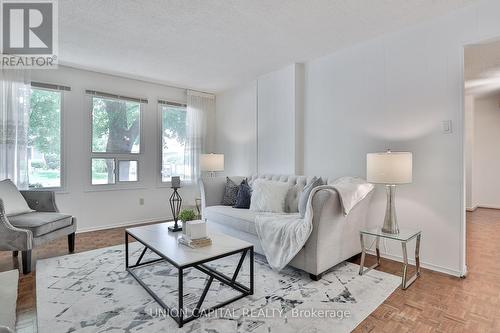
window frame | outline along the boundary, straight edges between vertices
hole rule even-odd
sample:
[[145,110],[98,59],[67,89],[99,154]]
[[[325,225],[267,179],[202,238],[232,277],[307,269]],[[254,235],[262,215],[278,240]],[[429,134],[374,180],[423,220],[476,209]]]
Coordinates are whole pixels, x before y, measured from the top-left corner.
[[[158,159],[157,163],[158,167],[157,176],[157,187],[171,187],[171,181],[163,181],[163,177],[162,173],[163,169],[163,136],[162,138],[163,130],[163,121],[162,106],[166,105],[181,106],[185,107],[187,113],[187,106],[186,102],[179,102],[169,99],[158,99],[157,104],[157,122],[158,124],[157,128],[158,148]],[[181,184],[188,186],[194,184],[193,180],[192,179],[188,180],[181,180]]]
[[[31,191],[53,191],[57,193],[65,193],[67,189],[66,166],[66,149],[65,130],[66,126],[65,105],[65,91],[71,91],[71,87],[68,87],[50,84],[42,84],[34,82],[31,82],[30,87],[30,100],[31,98],[31,91],[35,89],[36,90],[40,90],[52,92],[56,92],[60,94],[60,186],[53,187],[29,188],[29,174],[28,177],[28,189]],[[31,99],[30,101],[30,114],[31,112]]]
[[[114,99],[127,102],[135,102],[126,98],[119,98],[125,95],[110,95],[102,96],[91,93],[91,91],[85,90],[86,109],[88,112],[88,130],[86,131],[88,136],[88,148],[86,149],[88,156],[87,161],[88,174],[87,187],[86,192],[99,191],[116,190],[139,189],[144,188],[145,181],[141,172],[142,169],[141,164],[143,164],[145,155],[144,117],[148,102],[147,99],[137,99],[136,103],[139,103],[139,111],[140,123],[139,132],[140,147],[138,153],[123,153],[93,152],[93,98]],[[114,159],[115,167],[114,174],[115,182],[111,184],[92,184],[92,158]],[[137,181],[119,181],[119,171],[118,164],[120,160],[131,161],[137,161]]]

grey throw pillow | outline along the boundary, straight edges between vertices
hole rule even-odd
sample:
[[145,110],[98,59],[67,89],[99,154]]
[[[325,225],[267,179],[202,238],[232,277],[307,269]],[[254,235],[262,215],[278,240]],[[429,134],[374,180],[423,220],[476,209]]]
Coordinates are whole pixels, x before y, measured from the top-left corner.
[[304,219],[307,206],[308,199],[311,193],[311,192],[314,188],[323,184],[323,182],[321,178],[313,177],[313,178],[310,183],[305,186],[300,196],[298,207],[299,213],[302,219],[303,217]]
[[287,193],[285,200],[285,212],[290,213],[296,213],[298,212],[298,208],[301,192],[301,185],[297,184],[291,187],[290,187]]
[[228,177],[226,177],[226,181],[223,199],[222,201],[222,205],[233,206],[237,203],[236,202],[239,186],[237,183]]

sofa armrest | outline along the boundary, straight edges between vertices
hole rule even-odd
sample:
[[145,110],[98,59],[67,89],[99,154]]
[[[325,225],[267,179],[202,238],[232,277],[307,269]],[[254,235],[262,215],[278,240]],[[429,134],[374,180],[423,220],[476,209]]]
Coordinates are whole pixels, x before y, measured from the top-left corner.
[[225,187],[225,177],[215,177],[211,178],[207,178],[201,179],[199,183],[200,185],[201,202],[202,210],[202,214],[205,207],[213,206],[221,204],[223,199]]
[[59,212],[58,208],[55,201],[55,193],[52,191],[20,191],[23,196],[27,202],[30,208],[36,211],[43,212]]
[[360,252],[359,233],[360,229],[366,225],[366,219],[369,202],[371,194],[355,206],[348,216],[344,215],[339,196],[337,192],[331,190],[323,189],[316,192],[311,200],[311,207],[313,215],[313,230],[308,240],[305,245],[306,270],[314,274],[319,274],[346,259]]
[[24,251],[32,249],[33,243],[33,236],[31,231],[14,227],[9,221],[5,213],[4,208],[3,201],[4,200],[0,199],[0,251]]

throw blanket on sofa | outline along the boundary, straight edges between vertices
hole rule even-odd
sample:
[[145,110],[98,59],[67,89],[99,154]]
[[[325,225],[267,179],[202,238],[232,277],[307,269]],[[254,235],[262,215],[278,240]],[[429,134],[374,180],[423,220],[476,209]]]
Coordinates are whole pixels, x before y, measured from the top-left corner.
[[373,190],[374,186],[359,178],[348,177],[344,177],[337,180],[332,184],[319,186],[313,189],[308,199],[306,214],[302,220],[298,214],[287,214],[270,216],[268,215],[257,215],[255,223],[256,231],[265,254],[270,266],[275,270],[279,271],[285,267],[297,254],[306,243],[313,229],[313,218],[312,199],[317,192],[321,190],[334,191],[338,193],[343,212],[347,216],[351,210]]

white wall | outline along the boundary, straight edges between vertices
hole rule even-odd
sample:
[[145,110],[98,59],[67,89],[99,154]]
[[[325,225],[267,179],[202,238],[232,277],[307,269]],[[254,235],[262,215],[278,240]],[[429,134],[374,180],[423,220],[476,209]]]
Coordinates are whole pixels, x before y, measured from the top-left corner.
[[303,112],[304,102],[303,98],[304,68],[303,64],[293,64],[282,69],[262,76],[256,80],[233,88],[217,95],[216,120],[216,151],[225,154],[225,175],[248,175],[258,172],[264,173],[299,174],[303,173]]
[[[160,155],[157,99],[160,98],[173,101],[186,102],[186,89],[173,88],[150,83],[64,67],[55,70],[46,70],[34,72],[31,77],[33,81],[70,86],[72,90],[64,93],[63,102],[64,132],[63,137],[66,184],[65,191],[57,194],[56,198],[60,211],[72,214],[78,218],[78,231],[93,230],[112,226],[167,219],[171,216],[168,200],[171,193],[170,189],[159,183]],[[89,153],[90,149],[90,112],[85,93],[86,89],[122,94],[128,96],[149,98],[149,103],[143,113],[143,138],[145,142],[145,149],[139,171],[143,184],[138,188],[109,191],[93,189],[88,182],[90,171]],[[186,205],[193,205],[199,189],[192,186],[181,188],[181,194]],[[139,205],[139,198],[144,198],[144,205]]]
[[476,206],[494,208],[500,208],[500,151],[499,147],[500,141],[500,105],[499,107],[500,96],[492,96],[485,98],[480,98],[475,100],[474,115],[474,172],[472,177],[473,181],[474,198],[476,201]]
[[258,171],[262,173],[277,174],[299,174],[303,172],[303,157],[302,153],[303,131],[302,119],[303,115],[303,64],[294,64],[258,78],[258,88],[257,95],[258,99],[257,114]]
[[257,172],[257,144],[256,135],[257,131],[256,127],[257,115],[257,100],[256,95],[257,83],[255,81],[236,87],[216,96],[216,152],[225,154],[225,174],[230,175],[250,175]]
[[[460,276],[465,270],[465,212],[465,169],[463,123],[463,45],[500,36],[499,1],[490,0],[480,2],[445,16],[359,44],[305,64],[304,157],[304,172],[309,175],[316,174],[330,176],[365,175],[366,153],[391,148],[395,150],[408,150],[414,153],[414,184],[398,187],[397,206],[400,226],[416,228],[423,230],[421,260],[426,267]],[[382,223],[386,197],[379,187],[370,209],[370,221],[374,226]],[[386,256],[397,259],[401,257],[400,245],[389,241]],[[440,128],[443,120],[452,120],[453,134],[442,134]],[[289,80],[282,82],[286,86]]]

